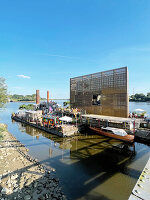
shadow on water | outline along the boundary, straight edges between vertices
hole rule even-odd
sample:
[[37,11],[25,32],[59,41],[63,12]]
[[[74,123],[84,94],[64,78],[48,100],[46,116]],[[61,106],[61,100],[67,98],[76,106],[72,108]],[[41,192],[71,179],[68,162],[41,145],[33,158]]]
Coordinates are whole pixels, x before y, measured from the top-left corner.
[[[82,135],[72,138],[60,138],[56,136],[40,131],[38,129],[15,122],[17,123],[21,132],[26,133],[36,138],[36,142],[25,145],[29,148],[34,146],[36,150],[42,145],[45,144],[47,147],[49,158],[45,159],[40,159],[42,164],[55,168],[63,186],[63,188],[67,196],[71,199],[117,199],[116,194],[120,198],[118,194],[118,189],[124,190],[124,194],[122,194],[122,199],[127,199],[130,194],[132,190],[132,187],[127,187],[129,179],[137,180],[141,172],[141,170],[136,169],[128,167],[130,164],[138,158],[135,153],[133,147],[120,151],[120,148],[115,148],[124,144],[123,143],[112,139],[97,135]],[[107,191],[106,187],[112,187],[113,185],[114,189],[107,193],[103,191],[103,187]],[[148,152],[141,148],[142,156]],[[50,142],[43,141],[43,137],[48,138]],[[113,177],[117,176],[117,180]],[[121,182],[125,179],[125,183]],[[116,185],[114,188],[114,180]]]
[[[4,175],[2,179],[8,178],[11,175],[16,174],[16,173],[21,175],[23,173],[32,173],[32,175],[37,174],[36,172],[30,171],[30,169],[34,166],[36,166],[36,164],[32,164],[28,166],[12,172],[5,175]],[[109,200],[108,198],[103,195],[102,195],[97,192],[97,193],[90,195],[85,199],[102,199]],[[5,198],[11,199],[10,200],[15,198],[16,196],[17,198],[17,193],[15,192],[11,193],[13,194],[5,195]],[[90,184],[91,180],[87,180],[85,181],[83,186],[87,188],[88,191],[91,187]],[[20,198],[22,193],[23,193],[24,195],[25,191],[27,191],[27,187],[25,186],[20,190],[19,194],[20,192]],[[29,186],[28,184],[28,191],[31,189],[29,188],[34,188],[34,183],[36,182],[32,182]],[[101,176],[102,177],[97,177],[96,179],[102,182],[105,177]],[[18,186],[21,182],[21,178],[20,177],[22,176],[19,176],[17,180],[17,182]],[[40,178],[35,181],[42,182],[43,182],[43,177]],[[43,160],[42,163],[44,164],[50,161],[46,160]],[[74,198],[76,199],[80,197],[80,195],[75,195]],[[80,182],[79,187],[82,186],[82,182],[83,183],[81,179],[80,178],[81,184]],[[0,189],[1,191],[2,187],[0,184]],[[86,196],[87,195],[83,193],[82,195]],[[92,189],[94,186],[96,185],[92,185]],[[37,173],[40,175],[43,175],[39,173]],[[79,188],[74,188],[75,190]],[[27,196],[28,192],[26,192],[26,194]],[[77,191],[74,193],[77,194]],[[50,197],[53,198],[53,195]],[[79,193],[82,191],[78,191]],[[78,180],[79,179],[75,180],[78,181]],[[87,182],[90,181],[89,183]],[[82,189],[81,187],[80,189]],[[72,197],[71,199],[73,199]]]
[[60,138],[29,126],[25,126],[21,123],[11,122],[10,117],[10,112],[16,111],[18,104],[8,104],[8,112],[3,113],[3,122],[8,124],[8,130],[29,149],[29,153],[35,158],[48,167],[50,166],[56,169],[56,173],[59,178],[65,193],[69,199],[87,199],[122,200],[127,200],[137,180],[149,157],[149,147],[142,144],[135,143],[135,149],[136,153],[134,155],[132,147],[123,151],[117,147],[122,143],[115,140],[96,135],[82,135],[72,138]]

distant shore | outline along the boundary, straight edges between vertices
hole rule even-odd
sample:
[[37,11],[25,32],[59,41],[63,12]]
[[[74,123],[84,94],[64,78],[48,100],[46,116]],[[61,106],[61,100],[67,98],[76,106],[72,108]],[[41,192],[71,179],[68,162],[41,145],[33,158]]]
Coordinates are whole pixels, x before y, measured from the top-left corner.
[[11,100],[8,102],[33,102],[34,104],[35,101],[23,100]]
[[129,102],[146,102],[150,103],[150,101],[138,100],[129,100]]
[[[37,102],[34,100],[11,100],[8,102]],[[62,100],[69,101],[71,99],[49,99],[50,101],[53,100]],[[45,99],[41,99],[41,101],[48,101]]]

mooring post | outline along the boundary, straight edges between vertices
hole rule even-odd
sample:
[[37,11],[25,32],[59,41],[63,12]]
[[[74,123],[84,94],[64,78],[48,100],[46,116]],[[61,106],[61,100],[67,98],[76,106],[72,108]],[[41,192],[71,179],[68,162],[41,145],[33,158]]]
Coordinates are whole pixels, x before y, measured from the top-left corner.
[[134,136],[135,138],[135,121],[134,119],[133,126]]

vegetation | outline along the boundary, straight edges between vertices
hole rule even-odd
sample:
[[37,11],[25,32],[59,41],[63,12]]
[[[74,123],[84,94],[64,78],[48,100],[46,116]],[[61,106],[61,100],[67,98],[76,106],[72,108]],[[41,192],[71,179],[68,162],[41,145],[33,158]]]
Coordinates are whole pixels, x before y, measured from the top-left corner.
[[3,133],[3,132],[7,130],[6,125],[2,124],[0,124],[0,140],[2,140],[4,136]]
[[0,107],[3,107],[7,101],[7,87],[5,83],[5,79],[1,77],[0,78]]
[[[22,95],[15,94],[13,95],[9,95],[10,102],[11,101],[36,101],[36,94],[28,95],[24,95],[26,96]],[[41,100],[45,100],[45,98],[41,98]]]
[[0,129],[0,142],[3,138],[3,135]]
[[33,110],[34,110],[34,105],[33,104],[29,104],[27,105],[23,104],[18,108],[20,109]]
[[140,102],[145,102],[150,101],[150,92],[148,93],[147,94],[147,95],[142,94],[144,93],[138,93],[140,94],[136,93],[135,95],[131,95],[129,99],[129,101]]

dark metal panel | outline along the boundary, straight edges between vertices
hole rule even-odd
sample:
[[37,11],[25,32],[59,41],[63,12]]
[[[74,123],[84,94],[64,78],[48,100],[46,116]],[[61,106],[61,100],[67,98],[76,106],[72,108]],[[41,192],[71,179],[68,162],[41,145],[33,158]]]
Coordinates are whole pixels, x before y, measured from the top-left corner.
[[[100,72],[88,75],[78,77],[70,79],[70,101],[71,105],[73,108],[77,107],[85,111],[90,114],[97,114],[113,116],[124,117],[128,117],[128,107],[129,103],[128,96],[128,71],[127,67],[122,67],[124,68],[120,68],[107,71],[103,72]],[[100,105],[92,105],[93,97],[94,96],[98,95],[100,99]]]

